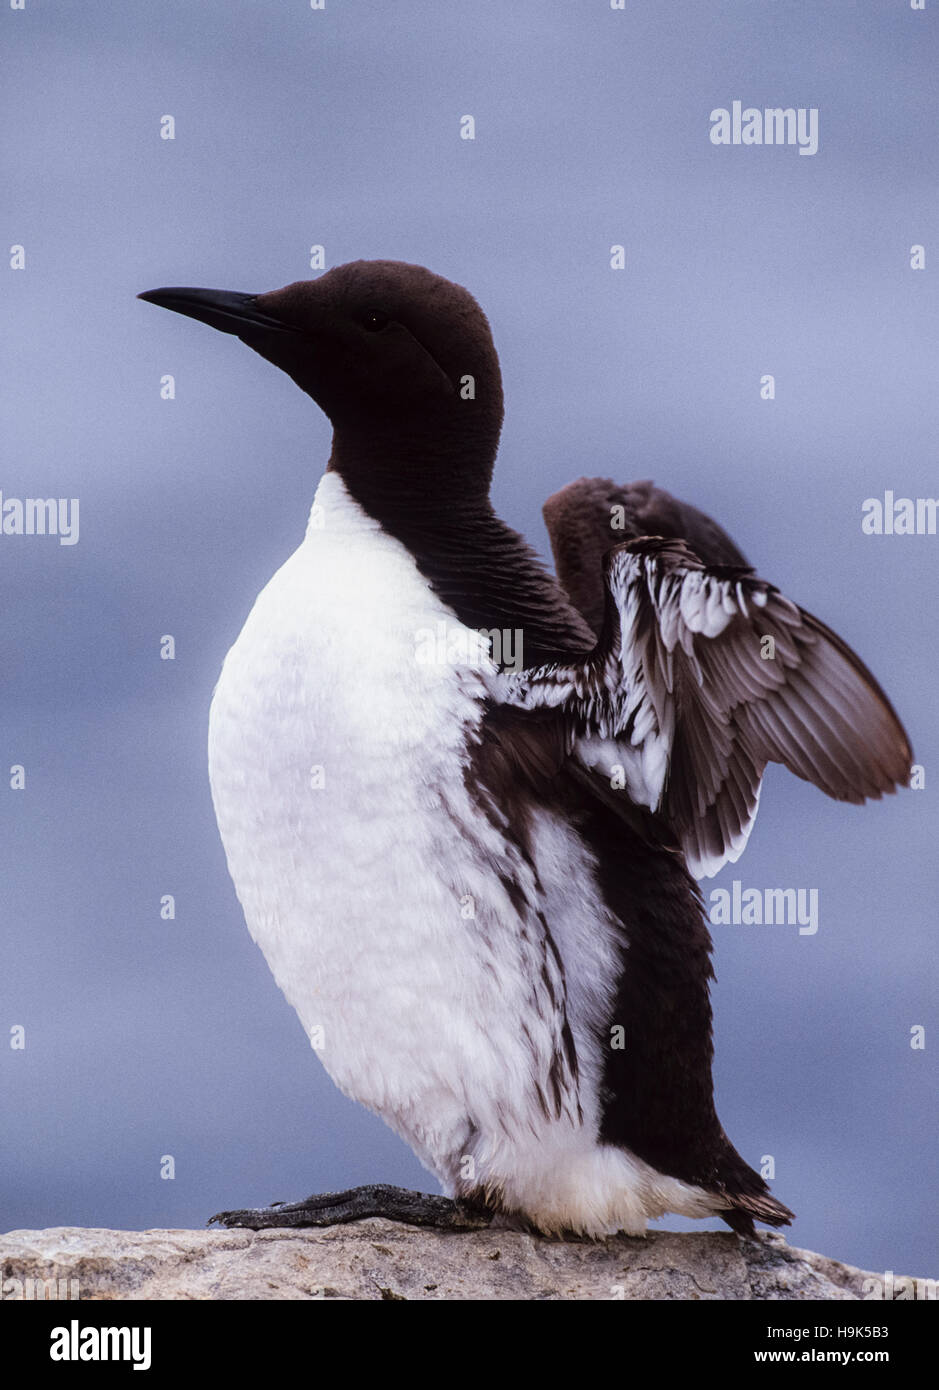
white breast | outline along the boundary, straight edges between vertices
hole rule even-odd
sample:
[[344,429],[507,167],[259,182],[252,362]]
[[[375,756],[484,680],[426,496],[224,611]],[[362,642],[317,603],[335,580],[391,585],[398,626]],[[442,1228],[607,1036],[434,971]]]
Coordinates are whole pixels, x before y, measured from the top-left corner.
[[[570,1188],[584,1182],[584,1165],[596,1167],[597,1091],[602,1060],[595,1039],[608,1010],[619,962],[585,849],[566,823],[544,812],[535,820],[537,882],[510,842],[479,814],[463,779],[494,671],[479,642],[434,595],[405,548],[363,513],[331,472],[320,483],[304,542],[262,591],[224,665],[210,710],[209,777],[228,864],[251,933],[335,1083],[391,1123],[451,1192],[483,1184],[536,1188],[545,1207],[572,1200]],[[591,1220],[642,1223],[636,1197],[624,1208],[623,1182],[635,1185],[635,1165],[605,1149],[601,1161],[604,1195],[589,1191]],[[554,994],[563,1000],[578,1050],[580,1081],[567,1077],[563,1116],[547,1121],[538,1098],[556,1054],[562,1022]],[[521,920],[503,885],[506,877],[545,915],[564,965],[565,983],[531,922]],[[459,628],[464,659],[455,665],[437,640],[442,625],[451,635]],[[564,1152],[571,1172],[556,1200],[548,1192]]]

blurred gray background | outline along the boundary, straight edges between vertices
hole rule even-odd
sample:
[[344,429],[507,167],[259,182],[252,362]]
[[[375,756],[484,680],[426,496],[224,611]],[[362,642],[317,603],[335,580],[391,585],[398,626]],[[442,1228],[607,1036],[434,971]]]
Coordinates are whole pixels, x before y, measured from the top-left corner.
[[[488,312],[502,357],[508,411],[494,496],[504,516],[547,551],[539,505],[550,492],[581,473],[652,479],[717,516],[765,575],[839,631],[875,669],[909,728],[927,787],[863,808],[844,807],[773,768],[748,853],[715,883],[818,888],[821,928],[715,926],[716,1089],[722,1123],[751,1164],[775,1157],[774,1191],[798,1213],[791,1241],[876,1270],[936,1275],[936,711],[938,537],[863,536],[860,504],[871,495],[937,495],[937,14],[896,0],[699,3],[577,3],[330,0],[322,13],[302,1],[70,5],[31,0],[25,12],[2,11],[8,139],[4,239],[26,247],[26,270],[3,270],[3,495],[80,497],[80,543],[0,535],[2,955],[0,1039],[24,1025],[26,1050],[0,1046],[3,1228],[79,1224],[138,1228],[199,1225],[218,1207],[294,1198],[371,1179],[434,1187],[402,1142],[333,1088],[245,930],[215,828],[205,767],[206,713],[217,671],[258,590],[298,542],[329,445],[328,423],[292,383],[233,339],[135,301],[137,291],[169,283],[258,291],[310,276],[309,246],[323,244],[327,266],[366,256],[414,260],[468,286]],[[733,102],[819,108],[819,151],[712,146],[709,112]],[[11,764],[26,765],[26,790],[7,789]],[[776,375],[776,401],[759,399],[762,374]],[[159,638],[175,635],[176,661],[160,661]],[[926,245],[926,270],[909,269],[912,244]],[[626,246],[627,269],[610,270],[610,246]],[[175,894],[176,920],[160,920],[160,897]],[[458,138],[462,115],[476,117],[475,142]],[[926,1051],[910,1049],[910,1028],[926,1025]],[[175,375],[176,400],[160,399],[162,374]],[[164,114],[175,117],[176,140],[159,138]],[[175,1180],[159,1177],[164,1154],[175,1157]]]

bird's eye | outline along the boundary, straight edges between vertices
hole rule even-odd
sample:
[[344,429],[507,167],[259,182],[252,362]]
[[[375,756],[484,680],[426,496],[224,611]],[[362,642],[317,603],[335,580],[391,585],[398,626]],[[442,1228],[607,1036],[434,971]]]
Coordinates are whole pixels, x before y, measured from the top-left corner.
[[390,321],[389,317],[379,310],[372,309],[365,312],[361,318],[362,325],[368,332],[379,332],[385,328]]

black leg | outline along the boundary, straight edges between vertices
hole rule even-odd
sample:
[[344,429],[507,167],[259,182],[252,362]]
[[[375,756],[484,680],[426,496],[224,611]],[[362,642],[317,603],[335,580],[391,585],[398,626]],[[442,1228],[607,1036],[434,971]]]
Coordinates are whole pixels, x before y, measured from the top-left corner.
[[257,1230],[274,1227],[322,1227],[350,1222],[367,1217],[382,1217],[412,1225],[457,1231],[480,1229],[490,1226],[494,1213],[480,1205],[382,1184],[372,1184],[334,1193],[314,1195],[301,1202],[286,1204],[278,1203],[269,1207],[221,1212],[212,1217],[207,1224],[219,1223],[226,1227]]

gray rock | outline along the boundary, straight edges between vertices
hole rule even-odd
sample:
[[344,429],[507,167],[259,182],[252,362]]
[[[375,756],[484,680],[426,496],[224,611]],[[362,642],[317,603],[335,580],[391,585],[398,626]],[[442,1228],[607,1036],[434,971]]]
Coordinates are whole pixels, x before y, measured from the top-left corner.
[[[883,1278],[813,1253],[789,1247],[780,1235],[764,1234],[754,1241],[714,1232],[682,1234],[655,1231],[644,1239],[619,1237],[603,1243],[550,1241],[510,1231],[443,1233],[372,1219],[330,1229],[243,1231],[152,1230],[143,1232],[65,1227],[0,1235],[0,1294],[7,1299],[70,1295],[92,1300],[153,1299],[534,1300],[656,1300],[669,1299],[854,1300],[882,1295]],[[908,1297],[928,1297],[926,1281],[909,1281]]]

